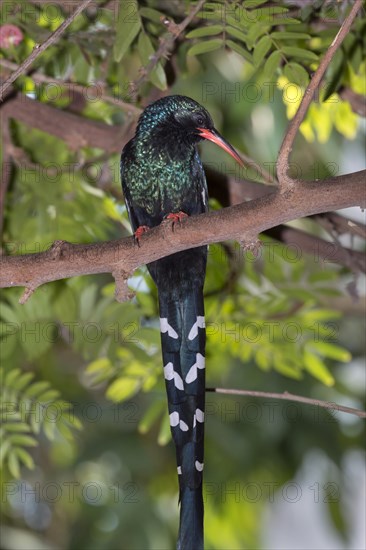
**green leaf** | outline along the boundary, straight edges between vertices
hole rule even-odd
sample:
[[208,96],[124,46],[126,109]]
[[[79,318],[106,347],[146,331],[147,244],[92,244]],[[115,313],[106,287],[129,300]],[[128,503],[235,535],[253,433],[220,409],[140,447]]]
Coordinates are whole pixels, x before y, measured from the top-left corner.
[[342,83],[343,74],[344,74],[347,63],[347,57],[341,49],[336,52],[331,64],[330,65],[327,74],[327,83],[323,98],[324,103],[333,93],[337,92]]
[[154,373],[144,378],[142,386],[142,391],[147,392],[151,391],[152,388],[156,385],[157,381],[157,377],[156,373]]
[[220,20],[220,14],[215,13],[207,11],[200,11],[197,15],[197,17],[206,20],[214,20],[216,23],[219,18]]
[[281,52],[279,51],[273,51],[266,61],[264,67],[264,73],[267,78],[271,78],[278,67],[281,59]]
[[73,429],[81,430],[83,429],[83,425],[79,418],[72,413],[70,417],[62,417],[57,423],[59,428],[66,423],[71,426],[72,426]]
[[12,387],[16,390],[19,391],[23,390],[29,383],[34,377],[34,373],[28,372],[30,373],[25,373],[18,377],[18,379],[14,382]]
[[251,9],[256,7],[267,2],[267,0],[245,0],[243,3],[243,7],[246,8]]
[[[142,64],[146,66],[149,62],[151,57],[155,52],[152,44],[149,37],[145,32],[141,32],[139,37],[138,44],[138,49]],[[159,61],[151,72],[149,76],[150,81],[158,88],[161,90],[167,90],[167,85],[166,76],[163,67]]]
[[31,436],[26,435],[22,434],[13,434],[9,435],[8,440],[10,441],[11,445],[30,446],[34,447],[38,444],[36,440],[36,439]]
[[45,418],[44,422],[43,423],[43,431],[45,434],[48,440],[53,441],[55,438],[56,426],[56,422],[52,419]]
[[150,20],[156,23],[158,23],[162,24],[162,20],[166,17],[163,13],[155,9],[147,7],[141,7],[139,10],[141,16]]
[[241,46],[235,42],[231,40],[226,40],[226,45],[232,49],[234,51],[240,55],[245,59],[251,64],[253,64],[253,60],[251,55]]
[[310,274],[308,278],[308,281],[312,283],[322,282],[327,281],[336,281],[339,275],[336,271],[325,270],[323,271],[318,271]]
[[223,31],[223,25],[209,25],[211,26],[206,26],[195,29],[189,32],[185,37],[191,39],[195,38],[199,38],[207,36],[211,36],[219,34]]
[[103,357],[92,362],[87,366],[86,371],[90,377],[92,384],[98,384],[112,377],[115,373],[115,369],[111,362],[109,358]]
[[246,45],[247,38],[246,34],[234,27],[227,26],[225,30],[227,34],[232,36],[245,43]]
[[119,402],[124,401],[130,398],[137,393],[140,387],[140,380],[134,378],[120,377],[113,382],[109,387],[106,393],[107,398],[108,398],[115,402]]
[[250,26],[248,30],[247,39],[247,45],[249,49],[252,49],[255,43],[257,43],[260,37],[266,33],[266,29],[259,23],[255,23]]
[[316,287],[316,292],[320,295],[332,296],[332,297],[336,296],[340,296],[342,295],[342,291],[339,289],[332,288],[326,287],[322,287],[318,286],[320,287]]
[[310,50],[297,47],[291,47],[285,46],[281,48],[282,52],[287,56],[291,57],[295,57],[305,59],[311,61],[318,61],[318,56],[311,51]]
[[17,479],[20,477],[20,466],[18,457],[14,451],[16,450],[12,449],[9,454],[8,457],[8,464],[9,470],[13,477]]
[[37,401],[41,402],[42,403],[46,403],[52,401],[53,401],[60,396],[60,392],[58,390],[50,389],[48,390],[37,397]]
[[198,55],[206,53],[220,49],[223,45],[223,40],[221,39],[213,39],[211,40],[203,41],[194,45],[188,50],[187,55],[191,56],[196,55]]
[[270,39],[267,35],[265,35],[258,41],[254,48],[253,59],[255,66],[259,66],[262,62],[265,56],[271,48],[272,44],[271,40]]
[[276,15],[286,15],[289,11],[287,7],[277,6],[269,6],[254,10],[251,13],[256,15],[259,20],[264,20],[271,19]]
[[278,17],[279,18],[270,17],[266,18],[262,18],[262,21],[266,23],[266,24],[270,26],[287,25],[293,25],[300,24],[300,21],[294,18]]
[[251,358],[253,354],[253,347],[249,345],[243,345],[239,347],[235,345],[235,354],[233,353],[234,357],[236,355],[240,357],[240,358],[244,363],[248,362]]
[[0,455],[0,464],[3,464],[6,457],[11,447],[10,441],[2,436],[1,436]]
[[7,422],[9,423],[4,423],[3,428],[5,431],[10,432],[29,432],[31,427],[27,424],[23,422]]
[[329,321],[341,317],[341,312],[333,310],[323,308],[325,309],[315,309],[307,311],[303,313],[303,319],[306,324],[313,321]]
[[[43,415],[44,407],[38,405],[36,414],[30,414],[29,416],[29,420],[32,430],[34,434],[39,434],[41,430],[43,418]],[[41,412],[42,416],[39,416]]]
[[138,10],[137,0],[124,0],[119,3],[119,10],[116,25],[116,38],[113,49],[114,55],[114,59],[116,62],[120,62],[138,33],[141,27],[141,21]]
[[28,397],[29,398],[33,398],[37,396],[39,394],[49,389],[50,385],[49,382],[45,381],[41,381],[33,384],[27,388],[24,392],[24,396]]
[[70,441],[73,440],[73,434],[69,427],[65,424],[64,423],[60,423],[57,427],[60,433],[65,439]]
[[110,359],[107,357],[103,357],[95,360],[90,363],[89,364],[86,369],[86,372],[92,374],[100,372],[100,371],[109,370],[111,363]]
[[326,366],[320,358],[306,349],[304,352],[304,364],[307,371],[313,376],[318,379],[326,385],[330,386],[334,385],[334,379],[332,375]]
[[242,31],[242,32],[246,30],[244,25],[241,23],[240,19],[231,16],[227,14],[225,22],[226,22],[226,30],[228,27],[228,25]]
[[298,85],[303,88],[305,88],[309,81],[309,76],[305,68],[299,64],[294,62],[288,62],[285,66],[283,70],[284,74],[288,79],[289,81]]
[[279,354],[274,356],[274,365],[276,370],[283,375],[296,380],[300,380],[302,377],[301,373],[297,367],[290,361],[284,356]]
[[4,381],[5,386],[10,387],[12,388],[13,386],[14,381],[18,378],[21,372],[19,368],[17,368],[15,369],[10,371],[6,374],[5,379],[5,383]]
[[308,350],[309,348],[314,350],[323,356],[342,362],[349,362],[352,357],[349,351],[341,347],[334,344],[323,342],[312,342],[307,345]]
[[23,464],[28,468],[30,469],[34,469],[35,464],[33,459],[29,452],[24,449],[20,447],[16,447],[13,449],[13,453],[15,453]]
[[306,33],[301,33],[286,31],[275,31],[271,33],[271,38],[275,39],[284,40],[297,40],[304,39],[302,40],[310,39],[311,37],[312,36]]

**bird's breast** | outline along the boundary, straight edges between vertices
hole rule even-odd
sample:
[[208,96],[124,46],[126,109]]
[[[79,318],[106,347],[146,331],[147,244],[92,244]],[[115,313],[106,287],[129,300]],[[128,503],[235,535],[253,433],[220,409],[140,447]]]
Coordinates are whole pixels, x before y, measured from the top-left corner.
[[136,173],[133,178],[134,184],[130,189],[130,194],[134,206],[144,210],[159,223],[167,213],[183,210],[188,214],[196,213],[196,208],[202,193],[202,189],[200,183],[194,175],[190,163],[185,164],[172,161],[168,162],[163,158],[157,159],[152,163],[144,163]]

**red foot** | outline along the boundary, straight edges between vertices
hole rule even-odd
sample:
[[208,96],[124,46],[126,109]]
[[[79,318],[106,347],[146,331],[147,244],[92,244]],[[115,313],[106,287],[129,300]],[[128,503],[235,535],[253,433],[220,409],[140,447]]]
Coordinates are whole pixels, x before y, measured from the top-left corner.
[[183,219],[188,217],[189,216],[185,213],[181,211],[177,212],[179,213],[170,213],[164,218],[167,220],[172,221],[172,228],[174,231],[174,227],[175,223],[180,223],[182,220]]
[[135,241],[137,242],[138,246],[140,246],[139,242],[142,235],[147,232],[150,228],[148,226],[144,225],[138,227],[134,234]]

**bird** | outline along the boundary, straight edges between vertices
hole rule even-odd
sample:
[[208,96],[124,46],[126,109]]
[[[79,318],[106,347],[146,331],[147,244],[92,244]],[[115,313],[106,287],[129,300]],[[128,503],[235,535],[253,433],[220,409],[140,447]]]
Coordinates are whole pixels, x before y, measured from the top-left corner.
[[[205,361],[205,345],[206,341],[203,288],[205,279],[207,258],[207,245],[173,254],[148,264],[147,268],[157,287],[158,293],[163,367],[167,395],[169,418],[172,436],[175,445],[179,486],[180,517],[177,550],[202,550],[204,543],[203,519],[204,511],[202,490],[204,459]],[[123,147],[120,166],[121,182],[127,210],[137,244],[141,246],[144,232],[168,220],[174,225],[186,217],[199,215],[208,211],[208,194],[205,172],[196,147],[201,140],[209,140],[223,149],[242,165],[242,160],[236,151],[216,130],[209,112],[200,104],[191,98],[180,95],[170,95],[157,100],[146,107],[140,116],[134,137]]]

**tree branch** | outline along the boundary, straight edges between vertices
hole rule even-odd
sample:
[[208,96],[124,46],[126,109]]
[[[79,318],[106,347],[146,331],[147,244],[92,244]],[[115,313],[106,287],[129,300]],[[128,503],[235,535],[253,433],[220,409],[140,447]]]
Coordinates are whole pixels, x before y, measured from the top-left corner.
[[366,207],[366,200],[364,189],[366,170],[360,172],[319,181],[309,182],[299,182],[291,194],[283,195],[278,191],[252,201],[186,219],[176,226],[173,233],[170,224],[162,224],[143,235],[140,241],[140,247],[136,246],[133,238],[86,245],[61,242],[46,252],[21,256],[4,257],[0,262],[1,270],[0,287],[23,286],[31,290],[47,282],[83,274],[124,272],[124,280],[139,266],[176,252],[206,244],[228,240],[237,240],[247,249],[256,241],[258,233],[292,220],[330,210],[356,206]]
[[[366,259],[364,253],[347,248],[334,241],[330,242],[305,231],[281,224],[275,227],[265,230],[264,234],[285,244],[299,247],[301,251],[312,255],[315,259],[338,264],[347,267],[355,273],[366,270]],[[247,180],[238,180],[233,177],[229,177],[204,166],[208,182],[209,196],[217,199],[223,207],[230,206],[261,197],[276,192],[276,187]],[[318,214],[310,218],[316,220],[322,227],[326,223],[336,229],[339,234],[349,233],[366,238],[366,231],[365,227],[334,212]]]
[[13,118],[29,126],[51,134],[63,140],[73,150],[77,150],[83,147],[96,147],[111,153],[120,152],[123,146],[132,134],[132,127],[130,133],[126,134],[126,126],[112,126],[71,113],[31,99],[24,95],[19,94],[14,98],[8,100],[1,108],[4,118],[8,119]]
[[277,175],[279,182],[279,188],[282,194],[292,190],[297,181],[293,179],[288,175],[289,165],[289,157],[299,128],[304,118],[315,93],[318,88],[329,65],[335,53],[338,49],[349,32],[353,22],[358,12],[362,6],[363,0],[355,0],[350,13],[344,21],[339,31],[325,54],[311,80],[305,92],[300,105],[293,119],[290,121],[286,135],[281,146],[277,161]]
[[23,62],[18,68],[0,87],[0,101],[2,101],[6,91],[16,79],[26,71],[29,66],[33,63],[36,58],[59,38],[65,30],[82,11],[90,4],[92,0],[85,0],[80,4],[79,4],[75,10],[48,38],[42,45],[36,45],[32,53]]
[[217,388],[206,388],[206,392],[211,392],[223,394],[245,396],[271,399],[288,400],[286,401],[298,402],[323,408],[333,411],[335,410],[358,416],[360,418],[366,418],[366,411],[340,405],[335,403],[306,397],[293,394],[288,392],[280,393],[276,393],[260,391]]
[[327,212],[329,213],[319,214],[315,215],[314,218],[321,226],[329,232],[336,231],[339,235],[344,234],[349,234],[360,237],[366,240],[366,227],[360,223],[354,221],[344,217],[340,215],[335,212]]
[[330,242],[313,235],[307,233],[298,229],[281,224],[279,226],[266,230],[265,234],[283,243],[297,248],[301,251],[312,255],[314,260],[319,262],[321,260],[330,263],[335,263],[346,267],[355,273],[361,272],[366,273],[366,257],[364,253],[344,247],[335,242]]

